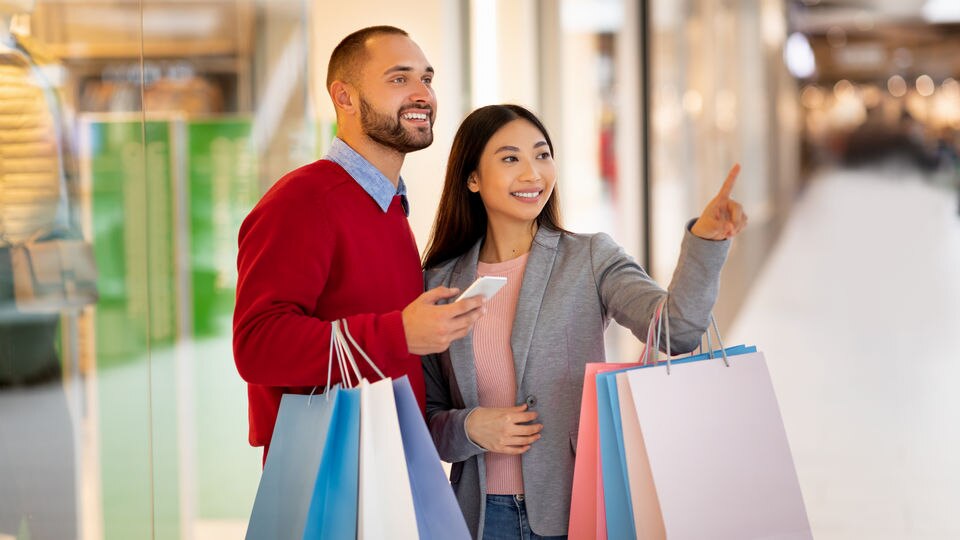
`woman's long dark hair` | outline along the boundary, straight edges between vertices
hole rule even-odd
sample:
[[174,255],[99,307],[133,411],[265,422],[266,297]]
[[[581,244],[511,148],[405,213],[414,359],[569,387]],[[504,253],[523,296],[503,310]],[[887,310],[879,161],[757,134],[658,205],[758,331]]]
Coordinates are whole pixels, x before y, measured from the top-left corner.
[[[505,104],[484,106],[474,111],[463,120],[455,136],[447,164],[443,191],[423,262],[424,268],[429,268],[465,253],[487,232],[487,214],[479,194],[471,192],[467,186],[468,177],[477,170],[482,152],[491,138],[505,125],[517,119],[527,120],[542,133],[553,156],[554,151],[550,136],[541,121],[532,112],[518,105]],[[562,232],[557,190],[555,185],[553,192],[536,220],[538,226],[544,226]]]

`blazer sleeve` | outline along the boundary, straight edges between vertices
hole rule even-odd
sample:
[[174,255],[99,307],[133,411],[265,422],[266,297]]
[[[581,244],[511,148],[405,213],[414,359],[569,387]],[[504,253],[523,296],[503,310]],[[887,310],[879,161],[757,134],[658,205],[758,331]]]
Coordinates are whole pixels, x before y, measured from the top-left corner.
[[[645,272],[642,267],[606,234],[601,233],[593,236],[591,244],[591,256],[595,281],[606,314],[628,329],[641,340],[645,340],[647,328],[657,305],[669,291],[669,315],[671,353],[688,353],[699,346],[701,337],[708,326],[711,312],[718,296],[720,273],[728,252],[731,240],[715,241],[701,239],[690,232],[692,220],[687,225],[677,266],[668,289],[664,290]],[[665,329],[661,329],[661,350],[666,350]]]
[[443,373],[440,355],[426,355],[422,358],[426,392],[426,415],[428,427],[441,459],[452,464],[485,452],[483,448],[477,445],[468,437],[465,425],[467,417],[475,409],[455,408],[450,388]]

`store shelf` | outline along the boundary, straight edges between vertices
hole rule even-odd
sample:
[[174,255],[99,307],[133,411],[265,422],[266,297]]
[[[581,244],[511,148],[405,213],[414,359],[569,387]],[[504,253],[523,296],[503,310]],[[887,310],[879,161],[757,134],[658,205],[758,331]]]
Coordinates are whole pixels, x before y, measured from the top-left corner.
[[[208,80],[218,86],[227,106],[225,113],[250,110],[252,91],[251,74],[253,33],[256,10],[253,0],[143,0],[142,4],[135,0],[73,0],[68,2],[40,2],[31,17],[31,31],[35,40],[44,44],[44,50],[61,60],[71,75],[66,94],[68,102],[81,104],[81,95],[88,83],[97,84],[99,79],[108,80],[110,71],[115,75],[126,66],[137,66],[142,59],[164,69],[178,62],[187,63],[195,76]],[[82,104],[77,110],[85,111]]]
[[[230,56],[237,53],[236,43],[231,40],[223,39],[213,39],[204,41],[183,42],[175,40],[163,41],[153,41],[143,44],[144,57],[149,59],[192,58],[199,56]],[[78,43],[56,44],[50,47],[50,51],[59,58],[66,60],[99,59],[117,59],[139,57],[140,42],[117,42],[115,43]]]
[[199,56],[246,56],[250,53],[255,9],[252,0],[232,0],[181,2],[145,0],[141,8],[140,3],[127,1],[77,1],[57,3],[53,2],[38,5],[33,17],[33,31],[35,36],[63,59],[94,58],[139,58],[142,46],[146,58],[185,58]]

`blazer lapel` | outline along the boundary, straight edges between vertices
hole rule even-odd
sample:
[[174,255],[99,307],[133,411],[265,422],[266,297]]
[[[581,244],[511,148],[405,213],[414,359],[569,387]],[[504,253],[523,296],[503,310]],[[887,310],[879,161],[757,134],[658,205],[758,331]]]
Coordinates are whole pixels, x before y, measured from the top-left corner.
[[[472,341],[473,335],[472,329],[464,338],[451,342],[449,350],[453,371],[466,408],[479,406],[479,402],[473,345]],[[452,269],[449,286],[458,288],[463,292],[476,278],[476,271],[480,246],[482,242],[482,237],[472,249],[459,258]]]
[[556,257],[560,233],[554,230],[541,226],[536,234],[525,268],[512,331],[511,346],[514,357],[516,381],[519,390],[520,387],[542,301]]

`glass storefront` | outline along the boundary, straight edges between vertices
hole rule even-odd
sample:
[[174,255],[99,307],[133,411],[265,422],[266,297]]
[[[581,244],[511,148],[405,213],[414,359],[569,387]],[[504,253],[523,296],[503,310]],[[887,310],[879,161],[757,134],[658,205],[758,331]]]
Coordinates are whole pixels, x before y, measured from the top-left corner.
[[[263,3],[240,1],[0,2],[0,23],[12,30],[4,43],[2,177],[3,230],[12,262],[22,250],[31,260],[32,279],[60,286],[60,303],[28,316],[21,300],[22,268],[6,272],[4,307],[0,453],[0,536],[16,538],[215,538],[241,537],[258,481],[261,451],[246,445],[246,389],[232,362],[231,323],[236,275],[236,238],[239,224],[262,193],[282,173],[319,156],[333,129],[314,114],[309,89],[313,72],[308,14],[314,7],[300,1]],[[94,261],[96,301],[70,301],[75,269]],[[59,249],[59,257],[44,257],[48,249]]]
[[784,67],[782,53],[786,37],[786,3],[780,0],[753,0],[741,2],[717,2],[706,0],[678,3],[667,0],[650,1],[650,138],[651,274],[660,282],[668,281],[676,263],[683,231],[679,224],[696,217],[716,193],[734,162],[742,165],[734,196],[748,210],[750,225],[736,241],[724,268],[723,286],[715,313],[722,328],[730,324],[782,225],[800,183],[799,162],[800,115],[797,84]]

